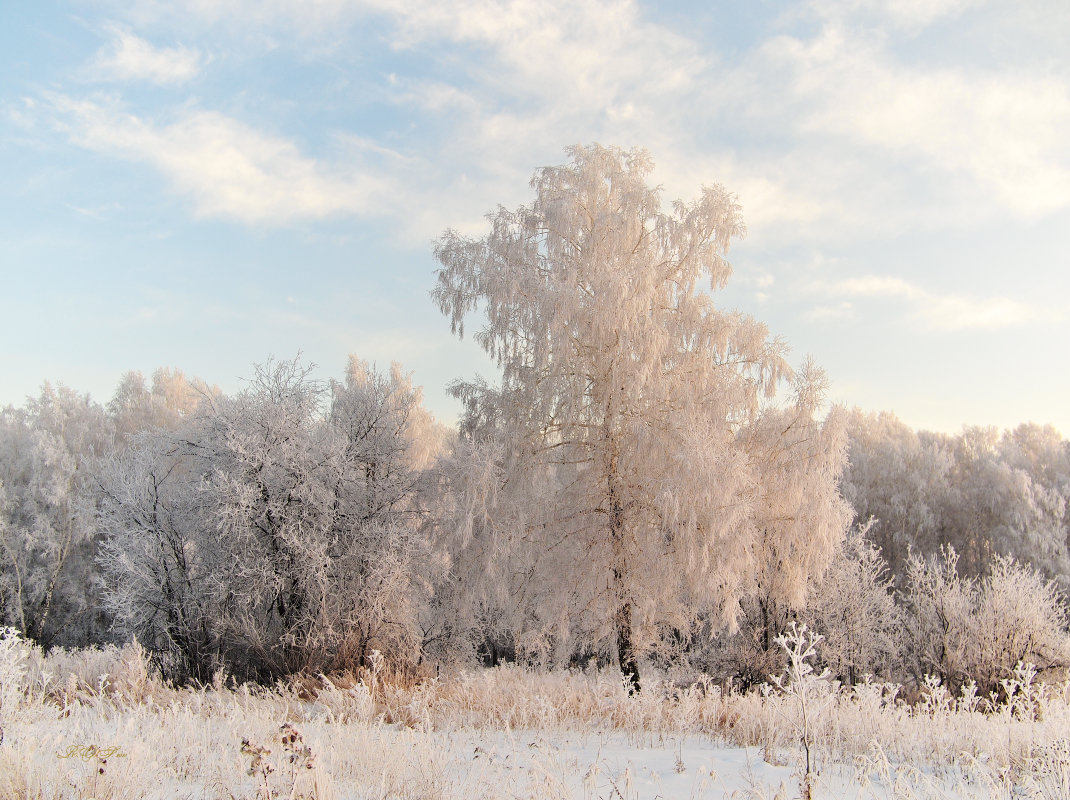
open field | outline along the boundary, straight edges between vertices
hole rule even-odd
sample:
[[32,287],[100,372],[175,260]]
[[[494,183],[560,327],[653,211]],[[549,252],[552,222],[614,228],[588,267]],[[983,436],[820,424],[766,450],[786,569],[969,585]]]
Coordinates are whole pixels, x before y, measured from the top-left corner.
[[798,691],[736,694],[702,682],[688,686],[651,676],[640,696],[629,697],[615,671],[538,673],[514,667],[452,673],[416,681],[375,672],[305,680],[271,688],[216,686],[176,689],[155,679],[139,647],[42,654],[8,637],[0,654],[0,714],[4,735],[0,750],[0,798],[411,798],[417,800],[443,798],[765,798],[802,796],[805,740],[811,746],[813,797],[1058,798],[1070,796],[1070,689],[1012,684],[1013,698],[984,714],[979,698],[951,698],[935,686],[913,707],[895,699],[896,687],[872,683],[843,691],[814,680]]

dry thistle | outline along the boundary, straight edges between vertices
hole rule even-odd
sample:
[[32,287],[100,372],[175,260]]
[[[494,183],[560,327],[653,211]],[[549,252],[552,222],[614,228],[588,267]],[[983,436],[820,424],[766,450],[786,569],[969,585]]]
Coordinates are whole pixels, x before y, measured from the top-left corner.
[[250,758],[250,764],[247,771],[247,775],[254,776],[259,775],[263,783],[263,797],[267,800],[271,800],[271,791],[268,776],[274,771],[274,767],[266,760],[266,756],[270,755],[271,751],[261,746],[252,744],[248,738],[242,738],[241,752]]
[[288,753],[288,761],[291,765],[291,778],[299,765],[309,770],[314,769],[315,765],[315,756],[310,747],[305,743],[301,734],[292,724],[287,722],[280,727],[280,734],[283,750]]

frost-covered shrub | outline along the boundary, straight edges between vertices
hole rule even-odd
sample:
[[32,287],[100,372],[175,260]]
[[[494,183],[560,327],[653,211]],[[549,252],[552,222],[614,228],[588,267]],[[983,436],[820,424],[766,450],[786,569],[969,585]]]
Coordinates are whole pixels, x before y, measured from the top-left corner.
[[100,562],[106,585],[105,599],[121,630],[145,643],[174,678],[207,681],[221,666],[237,678],[267,681],[300,671],[327,671],[360,665],[374,647],[394,661],[417,661],[421,635],[418,618],[434,568],[422,526],[424,476],[441,438],[432,417],[420,406],[420,392],[396,365],[388,378],[352,358],[344,383],[325,385],[311,378],[311,368],[295,360],[259,365],[249,386],[234,397],[211,397],[181,429],[133,436],[126,450],[101,465],[98,525],[104,534]]
[[786,663],[784,652],[776,642],[779,632],[787,628],[793,613],[786,607],[749,598],[741,602],[738,628],[733,634],[722,630],[710,638],[710,633],[702,631],[693,638],[689,656],[691,665],[719,680],[745,691],[770,681],[772,676],[782,673]]
[[811,590],[807,614],[813,626],[825,636],[819,647],[819,658],[839,681],[847,685],[855,685],[867,675],[891,677],[898,666],[902,615],[894,600],[891,577],[880,551],[868,537],[871,524],[852,528],[840,546],[828,569]]
[[913,555],[908,566],[905,600],[907,655],[916,679],[935,674],[953,691],[973,679],[982,695],[1001,689],[1001,680],[1011,675],[1017,663],[1030,662],[1047,671],[1061,671],[1070,665],[1070,641],[1066,632],[1068,613],[1064,600],[1052,582],[1044,580],[1038,572],[1022,566],[1009,557],[995,557],[990,574],[978,580],[958,575],[958,555],[949,545],[937,556],[924,559]]
[[969,675],[971,639],[974,633],[973,613],[976,603],[976,585],[972,579],[960,576],[958,572],[958,557],[952,546],[942,548],[939,556],[924,559],[914,554],[908,562],[905,604],[908,656],[914,676],[920,684],[925,675],[938,675],[945,684],[957,686],[966,681]]
[[1010,557],[996,556],[989,574],[979,582],[976,619],[976,641],[979,655],[975,678],[980,685],[990,685],[1006,677],[1019,663],[1032,662],[1045,672],[1061,672],[1070,666],[1070,639],[1066,632],[1070,616],[1064,599],[1053,581],[1046,581],[1038,571],[1022,566]]

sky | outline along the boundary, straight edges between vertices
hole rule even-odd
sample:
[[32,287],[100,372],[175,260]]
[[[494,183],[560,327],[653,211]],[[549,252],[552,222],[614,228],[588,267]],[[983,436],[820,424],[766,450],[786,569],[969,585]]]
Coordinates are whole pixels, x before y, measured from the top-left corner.
[[443,421],[454,422],[460,407],[445,391],[451,380],[495,372],[472,338],[457,339],[429,296],[435,280],[434,244],[447,228],[482,236],[488,211],[530,203],[533,171],[566,161],[566,146],[596,142],[650,151],[665,201],[695,198],[703,185],[721,184],[737,195],[749,230],[729,251],[734,275],[716,302],[752,314],[788,343],[797,365],[809,355],[829,373],[832,402],[895,413],[912,427],[954,432],[966,424],[1009,428],[1030,420],[1070,433],[1070,7],[1064,0],[813,0],[809,2],[630,2],[626,0],[67,0],[0,5],[0,405],[21,405],[49,379],[107,402],[125,371],[172,367],[233,392],[267,358],[305,358],[323,378],[342,376],[350,352],[384,369],[397,360],[424,389],[425,404]]

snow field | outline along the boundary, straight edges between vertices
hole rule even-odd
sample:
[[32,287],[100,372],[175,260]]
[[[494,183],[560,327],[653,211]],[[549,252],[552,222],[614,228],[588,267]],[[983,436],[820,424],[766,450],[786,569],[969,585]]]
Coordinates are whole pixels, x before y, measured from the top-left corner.
[[[420,682],[376,673],[299,682],[267,689],[246,686],[175,689],[155,680],[138,647],[55,653],[47,657],[21,643],[18,652],[0,653],[0,728],[0,798],[280,798],[352,799],[567,798],[635,800],[650,798],[788,798],[800,796],[802,765],[796,697],[771,691],[740,696],[706,684],[681,687],[651,675],[640,697],[629,697],[613,671],[539,673],[515,667],[453,673]],[[913,708],[895,699],[895,686],[868,683],[843,692],[827,685],[811,697],[814,798],[1065,798],[1070,781],[1070,706],[1067,687],[1030,687],[1018,701],[983,714],[976,698],[953,698],[934,684]],[[288,730],[296,732],[298,741],[282,742]]]

